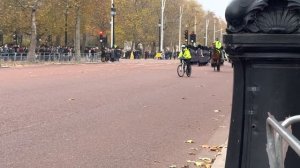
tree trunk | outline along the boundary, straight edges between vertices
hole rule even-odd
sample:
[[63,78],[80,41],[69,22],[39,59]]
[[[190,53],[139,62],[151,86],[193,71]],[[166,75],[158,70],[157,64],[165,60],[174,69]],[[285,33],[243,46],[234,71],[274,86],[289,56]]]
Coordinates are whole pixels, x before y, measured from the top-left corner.
[[83,33],[83,38],[81,46],[82,46],[81,49],[81,50],[85,50],[86,47],[87,35],[86,33]]
[[30,46],[28,54],[27,59],[29,62],[34,62],[35,58],[35,54],[37,53],[35,53],[37,42],[37,35],[36,18],[36,9],[34,8],[32,8],[31,17],[31,25],[32,23],[31,32],[31,39]]
[[80,20],[81,22],[80,17],[80,7],[78,7],[76,11],[76,26],[75,41],[75,57],[77,62],[79,62],[81,57],[80,44],[81,37],[80,36]]
[[59,35],[58,34],[55,38],[55,46],[61,46],[61,41],[62,37]]

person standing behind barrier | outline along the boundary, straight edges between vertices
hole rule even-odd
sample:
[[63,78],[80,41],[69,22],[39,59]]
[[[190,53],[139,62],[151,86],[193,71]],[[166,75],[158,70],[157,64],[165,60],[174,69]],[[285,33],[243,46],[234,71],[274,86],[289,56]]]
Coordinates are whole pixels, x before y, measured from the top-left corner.
[[145,59],[148,59],[149,57],[149,51],[145,51]]
[[180,61],[185,61],[186,65],[187,63],[187,68],[190,73],[191,71],[191,59],[192,57],[189,49],[184,45],[182,45],[181,48],[182,49],[180,53],[179,54],[178,59],[179,57]]
[[3,48],[3,52],[6,53],[8,53],[9,49],[7,44],[5,44]]
[[96,54],[95,49],[96,48],[91,48],[91,62],[94,62],[95,56],[95,52]]

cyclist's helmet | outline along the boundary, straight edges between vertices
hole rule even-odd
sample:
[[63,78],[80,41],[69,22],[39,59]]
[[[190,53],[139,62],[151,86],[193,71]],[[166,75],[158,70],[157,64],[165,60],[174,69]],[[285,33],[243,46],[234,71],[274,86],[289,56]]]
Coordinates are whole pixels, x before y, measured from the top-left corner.
[[181,47],[182,49],[186,48],[186,45],[183,44]]

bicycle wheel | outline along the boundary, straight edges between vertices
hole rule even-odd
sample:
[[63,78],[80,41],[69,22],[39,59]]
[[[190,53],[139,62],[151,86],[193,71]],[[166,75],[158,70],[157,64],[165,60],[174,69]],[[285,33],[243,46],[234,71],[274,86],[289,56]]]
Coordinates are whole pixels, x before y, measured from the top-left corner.
[[179,65],[178,65],[177,69],[177,73],[179,77],[183,77],[184,75],[184,69],[182,64],[181,64]]

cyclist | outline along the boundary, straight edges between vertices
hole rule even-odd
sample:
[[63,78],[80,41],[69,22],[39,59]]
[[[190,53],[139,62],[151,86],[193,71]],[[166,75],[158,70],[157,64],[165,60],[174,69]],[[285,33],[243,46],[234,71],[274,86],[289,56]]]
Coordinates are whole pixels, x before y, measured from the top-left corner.
[[187,66],[187,71],[190,72],[191,72],[191,56],[192,58],[190,51],[187,47],[186,45],[182,45],[181,48],[181,52],[180,52],[178,57],[181,61],[185,61],[185,62]]

